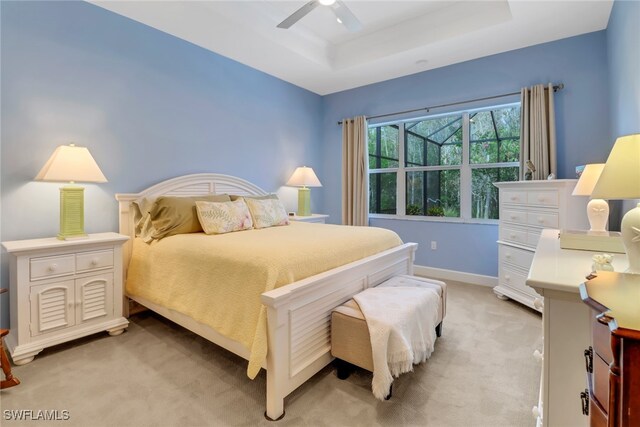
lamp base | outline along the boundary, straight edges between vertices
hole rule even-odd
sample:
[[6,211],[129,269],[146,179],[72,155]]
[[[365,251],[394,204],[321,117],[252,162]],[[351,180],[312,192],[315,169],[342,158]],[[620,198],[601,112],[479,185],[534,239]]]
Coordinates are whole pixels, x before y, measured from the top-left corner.
[[298,189],[298,207],[297,216],[311,216],[310,201],[310,189],[306,187],[303,187]]
[[60,231],[56,237],[61,240],[82,239],[88,237],[84,230],[84,187],[68,185],[60,188]]
[[590,226],[590,231],[594,232],[602,232],[606,231],[606,226],[608,221],[609,213],[609,205],[605,200],[601,199],[593,199],[588,202],[587,208],[587,214]]
[[622,239],[625,245],[629,266],[625,273],[640,274],[640,202],[636,207],[625,214],[622,220],[621,225]]

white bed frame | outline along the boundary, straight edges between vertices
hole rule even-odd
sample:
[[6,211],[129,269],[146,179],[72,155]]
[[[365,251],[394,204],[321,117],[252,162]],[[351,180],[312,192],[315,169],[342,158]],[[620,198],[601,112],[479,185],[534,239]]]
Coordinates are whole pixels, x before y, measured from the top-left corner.
[[[414,257],[417,244],[408,243],[391,249],[261,294],[262,303],[267,307],[268,339],[268,353],[265,367],[267,372],[266,410],[265,415],[273,421],[284,417],[284,398],[333,360],[330,351],[330,318],[331,310],[366,288],[376,286],[393,275],[402,274],[413,274]],[[209,173],[182,176],[159,183],[137,194],[115,194],[119,204],[119,228],[121,233],[132,237],[123,248],[125,281],[130,258],[134,231],[133,212],[130,208],[131,202],[143,197],[157,197],[162,195],[187,196],[214,194],[263,195],[268,193],[249,182],[233,176]],[[133,300],[214,343],[248,360],[250,352],[239,343],[223,336],[211,328],[175,311],[155,304],[142,298],[130,296]],[[125,297],[125,312],[128,312],[128,302]]]

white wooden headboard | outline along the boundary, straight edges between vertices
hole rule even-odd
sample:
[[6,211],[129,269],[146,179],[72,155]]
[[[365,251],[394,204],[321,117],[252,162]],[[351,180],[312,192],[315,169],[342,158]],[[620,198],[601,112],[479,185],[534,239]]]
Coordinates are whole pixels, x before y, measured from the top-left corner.
[[192,196],[222,194],[247,195],[264,195],[268,193],[252,183],[237,177],[227,175],[211,173],[201,173],[177,177],[156,184],[138,193],[122,194],[116,194],[116,199],[119,203],[119,232],[130,237],[129,241],[123,246],[123,265],[125,272],[125,279],[131,255],[132,242],[135,237],[134,212],[131,208],[131,202],[144,198],[155,198],[161,196]]

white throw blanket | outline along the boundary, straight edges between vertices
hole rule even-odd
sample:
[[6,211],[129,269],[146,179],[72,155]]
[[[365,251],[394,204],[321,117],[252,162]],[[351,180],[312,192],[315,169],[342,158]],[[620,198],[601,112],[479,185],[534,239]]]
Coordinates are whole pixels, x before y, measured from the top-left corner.
[[389,394],[393,378],[413,370],[413,364],[423,363],[433,353],[436,336],[435,330],[440,300],[438,293],[432,289],[409,286],[404,286],[400,283],[391,283],[368,289],[354,296],[366,320],[370,336],[374,368],[372,386],[372,390],[375,397],[382,400]]

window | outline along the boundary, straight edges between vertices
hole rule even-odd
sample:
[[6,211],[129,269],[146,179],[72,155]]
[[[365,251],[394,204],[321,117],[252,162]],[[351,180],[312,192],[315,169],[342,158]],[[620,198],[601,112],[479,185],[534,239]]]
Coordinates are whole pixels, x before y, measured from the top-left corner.
[[520,105],[514,104],[487,109],[463,112],[369,127],[368,134],[370,181],[370,213],[404,216],[442,217],[472,219],[498,219],[498,192],[493,182],[518,180],[519,166]]

